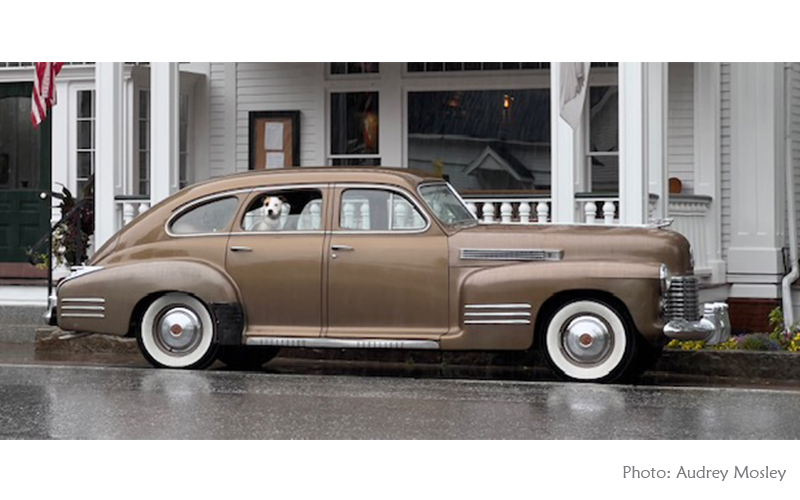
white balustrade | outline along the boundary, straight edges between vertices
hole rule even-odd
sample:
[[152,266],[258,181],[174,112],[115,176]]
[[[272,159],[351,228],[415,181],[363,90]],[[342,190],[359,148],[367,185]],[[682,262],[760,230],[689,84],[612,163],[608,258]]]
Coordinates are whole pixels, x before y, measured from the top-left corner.
[[150,202],[149,198],[139,199],[141,198],[130,198],[120,197],[115,200],[117,216],[116,218],[117,222],[117,230],[123,227],[145,212],[150,208]]
[[[468,210],[482,222],[487,224],[496,223],[520,223],[524,224],[533,223],[545,223],[549,221],[550,205],[550,198],[527,199],[507,198],[481,198],[466,196],[465,200]],[[535,219],[531,216],[535,214]]]
[[709,262],[713,257],[719,242],[715,241],[717,232],[712,229],[714,223],[710,216],[711,198],[706,196],[678,195],[670,195],[668,206],[669,218],[673,218],[673,222],[669,229],[681,233],[690,242],[695,260],[695,274],[706,277],[712,273],[712,267]]
[[590,198],[580,198],[576,200],[577,214],[577,221],[589,224],[613,224],[618,223],[618,217],[617,208],[618,198],[614,197],[594,197]]

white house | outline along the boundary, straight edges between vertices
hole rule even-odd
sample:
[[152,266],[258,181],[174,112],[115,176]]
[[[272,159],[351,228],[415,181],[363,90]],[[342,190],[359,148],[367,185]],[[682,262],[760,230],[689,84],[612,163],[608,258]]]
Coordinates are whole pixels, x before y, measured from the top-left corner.
[[[45,302],[40,274],[24,263],[22,248],[39,238],[61,214],[37,198],[38,193],[64,185],[78,193],[94,173],[96,247],[139,213],[187,184],[236,172],[289,165],[377,165],[428,170],[446,175],[471,203],[476,213],[488,223],[571,222],[640,224],[667,217],[691,242],[706,297],[730,302],[733,328],[764,330],[768,312],[782,301],[782,281],[791,267],[789,220],[786,211],[800,191],[800,63],[592,63],[582,124],[575,130],[558,115],[559,63],[202,63],[67,63],[57,78],[58,101],[44,125],[34,133],[26,123],[33,63],[0,63],[0,235],[0,306],[28,296],[31,303]],[[792,302],[800,318],[800,296]]]

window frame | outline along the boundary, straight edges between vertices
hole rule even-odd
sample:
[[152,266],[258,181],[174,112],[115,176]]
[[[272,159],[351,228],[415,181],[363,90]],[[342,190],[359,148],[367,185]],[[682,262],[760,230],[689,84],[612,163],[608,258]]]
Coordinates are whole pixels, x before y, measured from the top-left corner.
[[[395,186],[383,184],[370,184],[344,183],[335,185],[334,189],[336,193],[335,200],[335,208],[333,216],[333,234],[363,235],[388,234],[400,235],[419,234],[426,233],[432,226],[431,218],[427,211],[412,193],[402,188]],[[388,191],[403,196],[417,211],[425,222],[424,226],[418,229],[358,230],[341,227],[341,221],[343,209],[342,205],[344,193],[349,190],[371,190]]]
[[[320,234],[325,233],[326,221],[326,207],[327,185],[321,184],[302,184],[298,185],[272,186],[259,187],[249,191],[237,213],[234,223],[230,231],[230,236],[241,235],[297,235]],[[295,190],[317,190],[321,195],[320,229],[314,230],[306,230],[284,231],[278,230],[260,231],[246,230],[243,226],[244,219],[247,214],[247,209],[255,200],[266,192],[296,191]]]
[[[164,233],[173,238],[199,237],[218,236],[229,236],[232,232],[233,223],[242,209],[242,202],[244,195],[251,192],[251,189],[233,190],[202,197],[175,208],[172,215],[170,215],[164,225]],[[185,234],[175,233],[171,230],[173,223],[184,215],[201,206],[210,204],[225,198],[233,198],[237,200],[237,205],[234,210],[234,214],[228,223],[226,229],[218,232],[204,233],[189,233]]]
[[[339,159],[375,159],[379,160],[381,166],[383,166],[382,156],[381,152],[383,148],[381,132],[382,98],[382,93],[380,87],[365,85],[363,81],[347,82],[348,83],[355,83],[355,86],[348,85],[344,86],[337,85],[326,88],[326,92],[325,119],[327,128],[325,136],[325,166],[333,166],[334,160]],[[332,94],[338,94],[341,93],[376,93],[378,102],[378,153],[374,154],[332,154],[332,148],[333,117],[332,114]],[[340,168],[348,168],[344,166]]]

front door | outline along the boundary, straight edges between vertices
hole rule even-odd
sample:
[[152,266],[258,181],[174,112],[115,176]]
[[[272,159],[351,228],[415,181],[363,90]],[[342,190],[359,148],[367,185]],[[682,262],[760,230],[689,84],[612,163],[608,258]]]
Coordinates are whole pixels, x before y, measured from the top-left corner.
[[328,327],[326,335],[330,337],[356,338],[437,339],[448,330],[448,280],[447,237],[414,202],[410,194],[390,186],[339,186],[336,190],[333,228],[328,245]]
[[34,129],[30,120],[32,83],[0,84],[0,277],[9,278],[44,277],[46,272],[35,269],[28,262],[27,252],[49,229],[50,210],[47,202],[50,198],[41,199],[39,194],[50,192],[50,119],[46,120],[38,129]]
[[235,223],[228,241],[226,268],[240,289],[247,322],[247,336],[320,336],[322,327],[322,277],[325,210],[324,197],[327,188],[322,186],[303,186],[289,189],[257,189],[249,196],[244,209]]

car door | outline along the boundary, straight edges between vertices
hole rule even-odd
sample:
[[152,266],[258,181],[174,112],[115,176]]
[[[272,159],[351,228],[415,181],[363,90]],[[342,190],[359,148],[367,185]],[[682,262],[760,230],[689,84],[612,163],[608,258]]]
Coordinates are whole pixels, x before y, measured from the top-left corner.
[[[240,289],[247,324],[247,336],[320,336],[322,327],[322,280],[324,231],[327,187],[322,185],[304,186],[256,189],[250,194],[238,216],[228,241],[226,260],[226,268]],[[267,206],[274,207],[279,199],[280,215],[276,218],[267,217]]]
[[335,185],[331,235],[326,250],[328,262],[328,322],[326,335],[330,337],[356,338],[436,339],[447,331],[448,282],[447,237],[409,193],[399,187],[371,185]]

